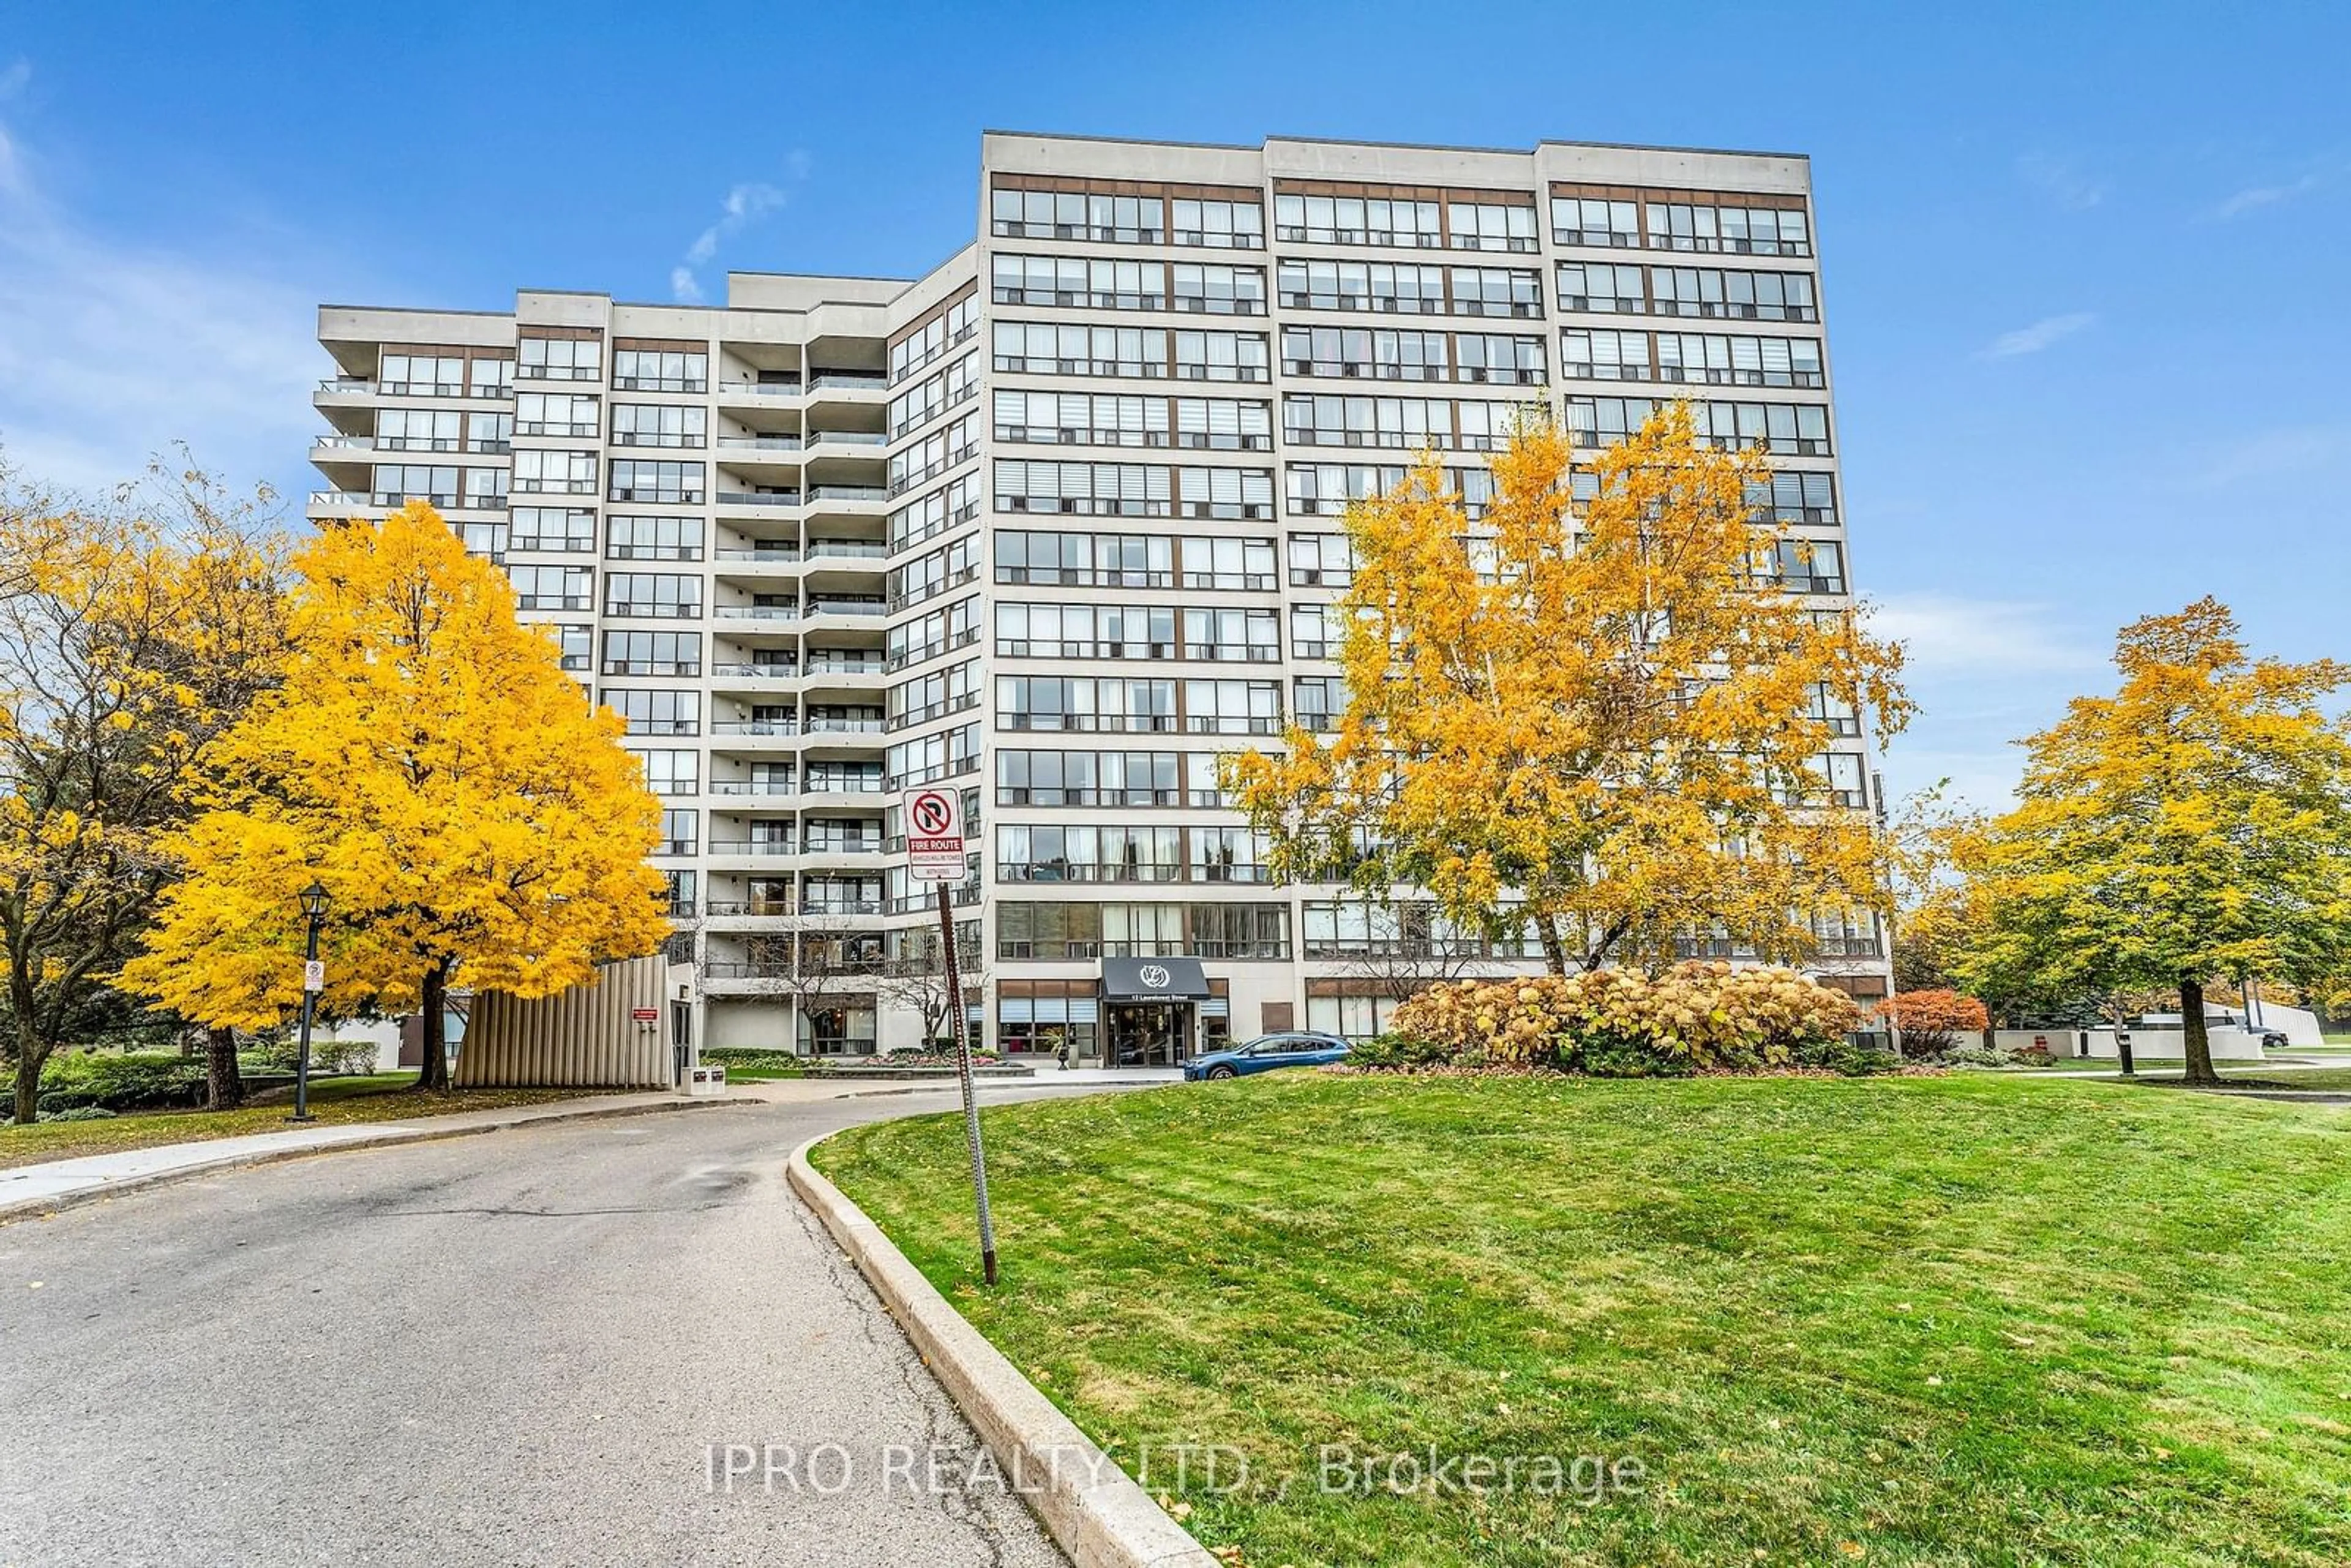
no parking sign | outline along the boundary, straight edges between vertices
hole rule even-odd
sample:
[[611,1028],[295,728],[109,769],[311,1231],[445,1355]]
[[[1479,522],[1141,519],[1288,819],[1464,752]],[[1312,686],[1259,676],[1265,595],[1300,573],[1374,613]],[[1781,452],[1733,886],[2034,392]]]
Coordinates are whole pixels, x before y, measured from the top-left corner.
[[920,789],[906,792],[903,802],[911,876],[917,881],[961,882],[967,875],[959,793],[951,789]]

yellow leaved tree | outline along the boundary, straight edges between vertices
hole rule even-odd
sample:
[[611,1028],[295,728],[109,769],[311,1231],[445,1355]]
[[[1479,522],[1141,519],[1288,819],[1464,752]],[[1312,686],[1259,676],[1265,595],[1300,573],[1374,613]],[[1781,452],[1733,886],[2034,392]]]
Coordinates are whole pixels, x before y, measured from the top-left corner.
[[1868,720],[1881,739],[1907,719],[1898,648],[1870,638],[1845,610],[1815,609],[1763,565],[1803,559],[1803,548],[1757,518],[1755,493],[1770,477],[1761,453],[1713,451],[1697,435],[1687,406],[1673,405],[1590,465],[1596,489],[1573,500],[1571,438],[1550,423],[1531,422],[1492,461],[1495,498],[1474,520],[1427,455],[1392,493],[1355,504],[1344,520],[1357,564],[1339,608],[1348,705],[1329,738],[1293,727],[1284,754],[1245,753],[1228,759],[1226,779],[1270,845],[1271,870],[1285,880],[1349,880],[1376,894],[1403,883],[1426,887],[1450,918],[1472,930],[1532,932],[1554,974],[1614,961],[1663,965],[1688,937],[1728,936],[1777,959],[1814,952],[1813,915],[1875,910],[1884,899],[1885,847],[1866,814],[1836,804],[1823,767],[1834,739]]
[[2203,994],[2207,982],[2283,981],[2321,989],[2351,970],[2351,720],[2327,711],[2331,695],[2351,683],[2351,664],[2250,658],[2228,608],[2208,596],[2174,615],[2147,617],[2121,630],[2115,653],[2121,685],[2113,696],[2076,697],[2058,724],[2025,740],[2029,758],[2016,809],[1961,840],[1959,858],[1981,918],[1957,968],[1976,988],[2107,997],[2136,990],[2177,990],[2182,1006],[2188,1080],[2215,1082]]
[[[5,949],[4,1053],[13,1067],[12,1114],[21,1123],[35,1118],[42,1069],[57,1048],[93,1030],[112,968],[133,949],[171,871],[158,841],[188,815],[188,788],[212,750],[277,675],[285,637],[278,580],[284,545],[266,519],[270,497],[236,497],[197,471],[157,464],[144,480],[94,497],[69,500],[15,485],[0,471],[0,949]],[[215,1039],[211,1069],[215,1103],[235,1100],[235,1040]]]
[[166,894],[146,952],[123,967],[123,982],[206,1024],[252,1026],[277,1022],[300,999],[302,944],[298,894],[315,877],[333,900],[324,941],[329,1012],[421,1010],[426,1040],[421,1085],[446,1087],[442,1018],[450,986],[543,995],[590,978],[599,961],[652,952],[666,936],[659,874],[645,863],[658,839],[659,804],[620,741],[622,721],[590,705],[545,631],[518,624],[505,575],[465,551],[432,508],[418,504],[383,519],[331,525],[296,556],[289,609],[293,647],[282,681],[214,751],[204,812],[165,845],[184,873]]

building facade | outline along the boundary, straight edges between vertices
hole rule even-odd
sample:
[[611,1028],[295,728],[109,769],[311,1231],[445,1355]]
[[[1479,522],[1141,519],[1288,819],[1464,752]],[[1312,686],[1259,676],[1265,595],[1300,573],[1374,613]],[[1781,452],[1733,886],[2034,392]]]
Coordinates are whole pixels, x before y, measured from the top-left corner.
[[[1533,960],[1457,936],[1426,909],[1268,882],[1259,844],[1217,789],[1217,758],[1343,708],[1330,605],[1349,580],[1341,512],[1435,447],[1473,507],[1490,485],[1483,461],[1526,404],[1547,407],[1593,448],[1636,426],[1657,400],[1687,396],[1716,442],[1768,441],[1779,473],[1764,507],[1808,542],[1782,570],[1824,608],[1849,603],[1844,526],[1807,164],[1801,157],[1544,142],[1529,153],[1275,140],[1239,149],[989,132],[984,139],[975,242],[917,281],[733,273],[724,307],[622,304],[601,295],[523,290],[509,313],[324,307],[319,334],[340,372],[320,387],[313,518],[375,514],[422,497],[512,576],[521,614],[556,628],[568,666],[621,716],[667,810],[660,860],[703,996],[702,1042],[835,1052],[910,1043],[940,1014],[933,893],[905,876],[898,793],[919,784],[962,789],[977,850],[954,912],[982,979],[969,1004],[991,1045],[1095,1060],[1160,1061],[1281,1027],[1372,1033],[1398,996],[1434,977]],[[1866,920],[1823,927],[1822,975],[1866,997],[1886,984],[1881,933]],[[1823,763],[1839,804],[1876,805],[1859,726]]]

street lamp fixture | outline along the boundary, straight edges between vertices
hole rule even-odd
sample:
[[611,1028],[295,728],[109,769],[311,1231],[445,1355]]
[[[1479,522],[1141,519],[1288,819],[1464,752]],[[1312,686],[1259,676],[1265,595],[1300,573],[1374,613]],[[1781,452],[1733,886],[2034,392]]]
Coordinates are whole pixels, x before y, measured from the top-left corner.
[[289,1120],[301,1124],[313,1120],[308,1110],[307,1096],[312,1029],[317,998],[323,987],[323,967],[318,958],[320,927],[331,898],[324,884],[314,879],[298,895],[298,903],[306,920],[307,931],[303,994],[299,1025],[294,1113]]

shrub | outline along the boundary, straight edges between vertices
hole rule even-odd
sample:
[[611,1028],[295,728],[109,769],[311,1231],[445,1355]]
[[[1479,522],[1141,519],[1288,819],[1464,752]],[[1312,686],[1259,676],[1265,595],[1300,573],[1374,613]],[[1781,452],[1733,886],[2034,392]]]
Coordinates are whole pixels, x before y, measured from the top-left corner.
[[1939,1057],[1950,1051],[1963,1033],[1980,1034],[1990,1028],[1989,1013],[1981,1001],[1947,988],[1902,991],[1879,1003],[1875,1013],[1899,1030],[1903,1053],[1912,1056]]
[[1457,1052],[1450,1044],[1425,1036],[1390,1031],[1364,1040],[1352,1041],[1347,1065],[1366,1068],[1400,1068],[1445,1064],[1457,1061]]
[[1398,1007],[1392,1020],[1395,1031],[1431,1042],[1458,1061],[1474,1055],[1505,1064],[1592,1069],[1595,1060],[1620,1072],[1637,1056],[1652,1061],[1650,1071],[1690,1071],[1787,1063],[1801,1044],[1840,1039],[1858,1023],[1858,1010],[1845,995],[1782,967],[1735,968],[1722,962],[1689,962],[1655,977],[1632,969],[1605,969],[1572,976],[1458,981],[1434,986]]
[[71,1053],[54,1056],[45,1067],[37,1109],[44,1114],[96,1106],[114,1111],[188,1107],[202,1103],[206,1094],[206,1071],[204,1060],[168,1053],[105,1054]]
[[71,1109],[43,1113],[37,1118],[42,1123],[69,1123],[111,1119],[117,1115],[115,1112],[98,1105],[85,1105]]
[[1866,1076],[1898,1071],[1902,1061],[1896,1052],[1840,1036],[1802,1042],[1791,1053],[1792,1065],[1833,1071],[1843,1076]]

